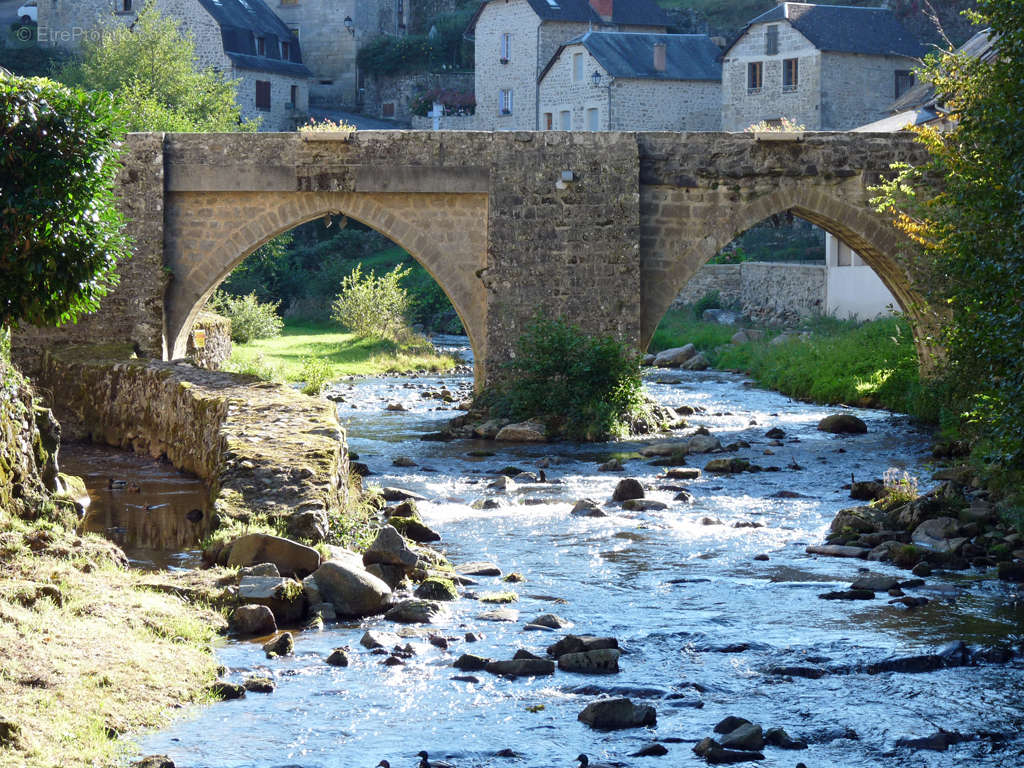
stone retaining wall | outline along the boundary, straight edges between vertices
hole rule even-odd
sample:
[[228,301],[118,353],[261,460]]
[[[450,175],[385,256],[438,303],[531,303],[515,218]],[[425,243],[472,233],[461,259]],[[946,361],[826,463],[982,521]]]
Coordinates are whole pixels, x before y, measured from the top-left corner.
[[[186,355],[197,367],[216,371],[230,356],[232,351],[231,330],[231,323],[230,319],[212,312],[202,311],[198,315],[188,338]],[[201,331],[203,335],[202,346],[197,346],[197,331]]]
[[257,382],[249,377],[201,370],[190,365],[129,359],[131,348],[113,345],[104,347],[74,347],[45,353],[37,383],[48,394],[66,435],[169,459],[177,468],[189,471],[210,484],[213,511],[223,523],[228,517],[246,521],[258,515],[282,523],[291,535],[316,541],[325,538],[329,519],[343,513],[347,499],[348,462],[346,437],[331,403],[306,396],[284,385]]
[[723,305],[742,307],[743,311],[757,314],[785,312],[803,317],[823,313],[826,305],[826,269],[825,265],[770,262],[746,262],[741,264],[722,265],[712,264],[703,265],[685,286],[673,303],[673,308],[695,303],[711,292],[718,291]]

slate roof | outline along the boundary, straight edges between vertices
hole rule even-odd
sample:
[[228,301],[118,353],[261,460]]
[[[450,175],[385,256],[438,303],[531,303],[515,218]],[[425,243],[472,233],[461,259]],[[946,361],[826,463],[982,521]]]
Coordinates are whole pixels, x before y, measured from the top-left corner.
[[[664,12],[654,0],[614,0],[612,19],[606,23],[593,9],[587,0],[526,0],[542,21],[591,23],[595,25],[610,24],[614,25],[668,27],[669,22]],[[491,0],[483,0],[467,27],[467,36],[472,37],[477,20],[485,7]]]
[[[241,68],[305,78],[311,77],[312,73],[302,62],[299,42],[280,18],[261,0],[197,0],[219,25],[225,52],[235,65]],[[255,37],[266,39],[266,56],[257,55]],[[281,60],[279,43],[283,40],[289,43],[289,60]]]
[[[722,66],[719,60],[720,50],[707,35],[689,34],[684,35],[666,34],[610,32],[597,32],[593,31],[562,44],[540,74],[539,80],[543,79],[567,45],[582,44],[588,51],[612,77],[628,79],[717,81],[722,80]],[[655,70],[653,52],[655,43],[666,44],[666,70],[662,71]]]
[[890,10],[878,8],[820,5],[787,2],[778,5],[750,21],[725,52],[723,57],[754,24],[787,21],[821,51],[878,55],[897,55],[916,58],[924,56],[927,50],[903,25]]

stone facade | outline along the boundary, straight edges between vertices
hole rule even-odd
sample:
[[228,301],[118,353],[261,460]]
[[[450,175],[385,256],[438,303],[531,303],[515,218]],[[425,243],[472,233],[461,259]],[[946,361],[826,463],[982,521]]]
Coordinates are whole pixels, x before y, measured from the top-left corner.
[[222,364],[230,357],[233,347],[231,337],[231,319],[209,311],[203,311],[198,314],[187,340],[186,357],[197,367],[209,370],[219,370]]
[[843,238],[882,279],[914,326],[923,365],[927,365],[938,314],[924,299],[914,247],[870,206],[871,188],[894,162],[922,163],[927,155],[911,134],[806,134],[803,141],[760,142],[751,134],[646,132],[632,133],[358,131],[347,141],[290,134],[179,134],[133,137],[123,176],[125,199],[139,198],[141,219],[130,222],[142,250],[122,267],[122,284],[94,316],[65,331],[20,330],[13,339],[19,354],[30,356],[43,345],[83,339],[135,342],[141,355],[181,357],[195,316],[215,288],[243,258],[272,237],[327,213],[351,216],[392,239],[426,267],[452,301],[474,345],[478,386],[497,374],[512,355],[516,339],[537,312],[578,323],[590,333],[611,333],[644,349],[664,313],[697,270],[739,234],[768,217],[789,211]]
[[804,317],[825,314],[827,298],[825,265],[770,262],[745,262],[741,264],[708,264],[703,266],[685,286],[672,306],[693,304],[716,290],[724,305],[739,307],[745,313],[763,316],[793,315]]
[[188,365],[127,359],[132,348],[113,345],[102,347],[71,347],[47,353],[37,377],[38,385],[58,407],[58,416],[66,435],[166,458],[178,468],[193,473],[209,484],[214,515],[223,523],[228,516],[247,520],[256,515],[279,517],[292,534],[312,539],[316,530],[326,531],[329,518],[344,511],[348,489],[347,443],[332,403],[302,395],[288,386],[268,383],[253,385],[250,378],[201,370]]
[[[417,97],[434,90],[442,90],[473,93],[474,84],[474,73],[440,72],[424,72],[414,74],[394,76],[373,76],[365,78],[363,113],[381,119],[393,119],[398,123],[409,125],[414,117],[411,112],[412,103]],[[462,128],[471,128],[473,116],[469,115],[463,122]]]
[[[809,130],[849,130],[885,116],[895,97],[895,77],[897,71],[908,71],[917,66],[916,60],[902,56],[886,55],[866,55],[821,50],[786,20],[752,23],[726,52],[723,59],[722,100],[722,129],[729,131],[742,131],[754,123],[787,118]],[[768,29],[775,29],[778,41],[776,53],[766,54]],[[750,71],[751,65],[760,67],[760,81]],[[785,69],[795,63],[795,78],[791,69],[788,84]]]
[[[307,75],[284,74],[266,69],[238,66],[226,52],[220,25],[197,0],[152,0],[160,14],[179,20],[181,28],[193,37],[197,63],[201,68],[211,68],[232,80],[237,80],[237,99],[242,117],[249,120],[259,119],[261,130],[292,130],[305,121],[308,110],[310,84]],[[39,0],[39,44],[77,50],[85,40],[98,39],[113,24],[132,24],[142,3],[135,2],[133,11],[118,11],[122,4],[113,0]],[[257,86],[257,82],[270,83],[270,108],[257,107]]]
[[[721,83],[716,81],[675,80],[669,81],[622,77],[612,78],[604,67],[588,52],[583,44],[565,45],[538,84],[540,130],[599,130],[603,131],[674,130],[712,131],[719,129],[721,122]],[[583,55],[582,78],[577,80],[574,73],[574,55]],[[601,74],[601,85],[594,86],[591,76],[595,71]]]

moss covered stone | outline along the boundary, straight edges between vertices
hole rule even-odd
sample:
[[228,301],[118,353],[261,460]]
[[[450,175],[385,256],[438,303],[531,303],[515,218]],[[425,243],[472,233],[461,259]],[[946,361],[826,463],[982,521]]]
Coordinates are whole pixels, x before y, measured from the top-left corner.
[[457,599],[458,595],[454,582],[452,580],[438,577],[428,577],[418,586],[415,592],[416,597],[431,600],[443,600],[445,601]]

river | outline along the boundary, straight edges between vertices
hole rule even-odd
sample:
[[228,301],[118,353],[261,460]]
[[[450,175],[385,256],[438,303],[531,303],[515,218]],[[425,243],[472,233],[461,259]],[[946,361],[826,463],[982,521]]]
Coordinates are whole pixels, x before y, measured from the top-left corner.
[[[430,630],[449,639],[448,651],[435,647],[421,634],[378,618],[296,634],[295,656],[268,660],[257,642],[227,640],[218,655],[235,682],[256,671],[276,679],[277,691],[211,706],[140,742],[144,754],[167,753],[179,768],[371,768],[384,758],[395,768],[416,765],[420,749],[460,766],[543,768],[574,765],[577,753],[630,765],[702,766],[691,747],[731,714],[809,741],[806,752],[765,748],[764,766],[985,766],[1021,766],[1024,665],[982,665],[915,674],[857,671],[883,658],[927,652],[954,640],[986,646],[1019,643],[1024,612],[1009,588],[975,571],[936,575],[911,593],[931,598],[926,606],[910,610],[881,596],[865,602],[821,601],[818,594],[845,587],[867,563],[806,555],[805,546],[821,542],[836,510],[853,505],[842,486],[852,479],[880,478],[891,466],[907,471],[929,487],[928,439],[904,417],[881,411],[856,410],[870,431],[849,438],[816,431],[817,421],[835,409],[801,403],[751,386],[741,376],[719,373],[654,372],[648,378],[648,391],[664,405],[697,407],[690,425],[704,425],[724,443],[747,442],[735,455],[780,470],[686,481],[694,503],[674,501],[679,481],[666,481],[646,458],[625,458],[625,472],[597,472],[597,465],[613,455],[628,457],[651,440],[580,446],[570,444],[512,445],[482,441],[426,442],[418,439],[458,413],[420,393],[442,389],[469,392],[470,376],[384,377],[334,385],[351,446],[375,474],[367,482],[410,489],[426,496],[419,513],[443,538],[440,546],[456,564],[487,559],[526,578],[521,584],[480,576],[465,592],[516,591],[518,622],[490,622],[478,617],[492,606],[464,596]],[[540,654],[563,633],[523,632],[528,618],[551,612],[573,622],[572,632],[615,636],[624,650],[618,675],[600,677],[558,672],[555,676],[510,680],[478,672],[469,680],[450,665],[463,652],[507,660],[520,647]],[[656,728],[593,732],[576,716],[600,691],[625,692],[657,709]],[[568,514],[573,502],[585,496],[604,503],[623,476],[638,478],[667,509],[579,519]],[[367,628],[403,632],[415,653],[403,666],[388,666],[358,643]],[[926,737],[941,729],[977,736],[940,752],[895,747],[896,739]],[[486,487],[507,464],[546,474],[550,483],[521,485],[510,494]],[[820,666],[834,671],[818,679],[771,674],[779,666]],[[329,667],[325,656],[340,645],[350,648],[350,667]],[[669,750],[664,757],[628,757],[656,740]],[[909,579],[909,572],[871,562],[871,571]],[[483,498],[500,499],[497,509],[476,509],[472,503]],[[777,442],[764,436],[774,426],[787,434]],[[409,457],[416,466],[394,467],[397,456]],[[398,401],[406,411],[384,410]],[[700,467],[710,455],[689,461]],[[517,757],[496,756],[507,748]]]

